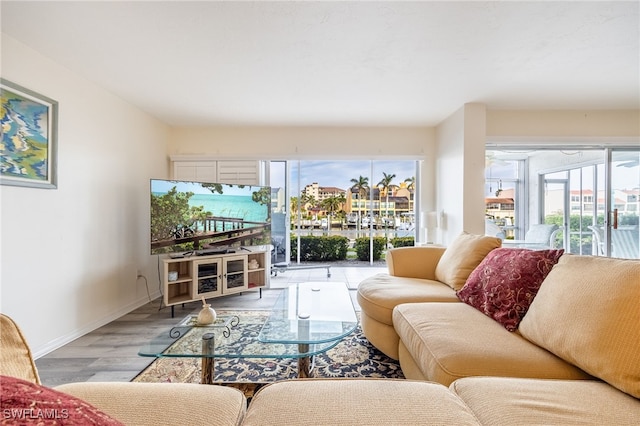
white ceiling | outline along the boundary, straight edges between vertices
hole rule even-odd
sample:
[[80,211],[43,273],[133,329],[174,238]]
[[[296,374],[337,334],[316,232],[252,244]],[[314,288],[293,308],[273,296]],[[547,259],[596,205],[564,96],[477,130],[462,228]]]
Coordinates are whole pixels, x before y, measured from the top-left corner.
[[1,1],[2,31],[171,125],[435,125],[468,102],[481,102],[494,109],[637,109],[640,105],[640,22],[638,1],[532,2],[391,2],[217,2],[211,1],[13,2]]

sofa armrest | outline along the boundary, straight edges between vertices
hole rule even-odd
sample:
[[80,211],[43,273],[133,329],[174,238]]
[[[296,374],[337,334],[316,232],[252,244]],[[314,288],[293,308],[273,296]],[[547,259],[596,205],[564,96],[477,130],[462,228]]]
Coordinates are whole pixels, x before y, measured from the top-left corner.
[[386,256],[386,261],[388,269],[390,275],[401,277],[426,279],[435,280],[435,270],[437,265],[445,250],[445,247],[437,246],[417,246],[415,247],[401,247],[388,250]]
[[197,384],[175,383],[94,382],[84,382],[66,384],[55,387],[55,390],[72,395],[85,401],[112,417],[127,425],[213,425],[240,425],[246,412],[247,401],[243,393],[236,389],[224,386]]
[[29,346],[21,330],[12,318],[4,314],[0,314],[0,374],[15,377],[35,383],[40,384],[40,378]]

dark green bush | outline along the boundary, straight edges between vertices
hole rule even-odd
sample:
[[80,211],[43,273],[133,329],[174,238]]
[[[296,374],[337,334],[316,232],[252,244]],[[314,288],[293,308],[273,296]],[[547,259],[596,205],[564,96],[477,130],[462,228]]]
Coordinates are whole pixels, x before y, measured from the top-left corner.
[[[366,261],[370,260],[370,251],[369,247],[370,237],[362,237],[356,239],[355,243],[355,247],[358,260]],[[374,237],[373,240],[373,260],[380,260],[382,252],[386,249],[386,239],[383,237]]]
[[391,239],[390,242],[391,244],[394,248],[399,247],[404,247],[413,246],[415,245],[415,241],[413,236],[409,236],[405,237],[396,237]]
[[[330,261],[345,260],[347,256],[348,243],[349,241],[346,237],[340,236],[300,236],[300,261]],[[291,260],[297,260],[297,236],[291,236]]]

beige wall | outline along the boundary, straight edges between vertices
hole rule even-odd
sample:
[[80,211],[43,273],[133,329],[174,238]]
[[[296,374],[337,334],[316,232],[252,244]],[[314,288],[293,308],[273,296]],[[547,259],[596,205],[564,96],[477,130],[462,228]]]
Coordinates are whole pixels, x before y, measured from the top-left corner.
[[429,127],[277,127],[225,127],[203,128],[173,128],[170,133],[168,151],[169,155],[189,155],[212,156],[217,159],[234,158],[278,159],[324,159],[328,158],[349,159],[416,159],[424,157],[432,148],[434,137],[434,129]]
[[463,230],[477,234],[484,234],[485,226],[484,213],[485,209],[484,182],[486,126],[486,108],[484,104],[473,103],[464,105],[464,187],[463,196],[464,204],[462,212],[463,222]]
[[504,110],[487,110],[487,141],[512,142],[561,143],[565,142],[588,143],[611,143],[638,144],[640,139],[640,110],[602,110],[598,111],[520,110],[516,111]]
[[437,127],[436,173],[435,188],[438,217],[437,243],[447,245],[462,231],[484,234],[484,198],[483,194],[486,109],[483,104],[467,104],[450,116]]
[[438,226],[434,242],[447,245],[452,239],[449,235],[453,235],[463,230],[463,223],[462,214],[464,203],[463,197],[455,194],[462,194],[464,190],[464,108],[461,108],[449,117],[438,126],[436,136],[437,140],[435,173],[436,199],[436,208],[438,219]]
[[167,127],[118,98],[9,37],[2,34],[2,77],[53,99],[59,101],[58,162],[58,189],[41,189],[1,186],[1,257],[0,310],[14,318],[22,328],[37,357],[46,353],[148,302],[144,279],[137,279],[138,269],[147,276],[151,296],[158,295],[156,265],[148,254],[149,210],[149,177],[166,177]]

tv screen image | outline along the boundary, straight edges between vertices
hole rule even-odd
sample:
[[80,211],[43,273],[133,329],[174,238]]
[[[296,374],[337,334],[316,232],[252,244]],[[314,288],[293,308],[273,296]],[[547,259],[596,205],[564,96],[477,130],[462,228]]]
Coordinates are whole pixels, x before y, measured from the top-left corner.
[[186,254],[205,254],[223,252],[231,247],[270,244],[271,236],[271,188],[266,186],[258,186],[151,179],[150,184],[150,238],[151,254],[181,253]]

